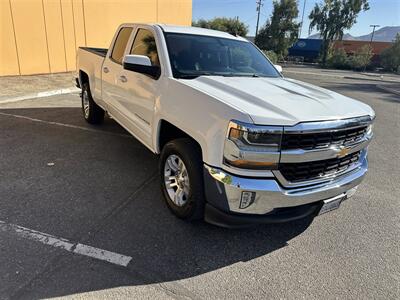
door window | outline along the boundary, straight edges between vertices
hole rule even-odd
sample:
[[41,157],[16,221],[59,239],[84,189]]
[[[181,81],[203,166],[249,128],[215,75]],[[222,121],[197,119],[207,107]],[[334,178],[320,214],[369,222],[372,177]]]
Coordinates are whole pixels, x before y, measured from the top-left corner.
[[139,55],[143,55],[149,57],[152,64],[152,66],[160,66],[160,64],[157,50],[155,38],[152,32],[148,30],[144,29],[139,29],[136,35],[130,54]]
[[132,31],[132,27],[124,27],[119,31],[118,35],[114,44],[114,47],[112,51],[111,58],[114,62],[121,64],[123,59],[125,49],[130,36]]

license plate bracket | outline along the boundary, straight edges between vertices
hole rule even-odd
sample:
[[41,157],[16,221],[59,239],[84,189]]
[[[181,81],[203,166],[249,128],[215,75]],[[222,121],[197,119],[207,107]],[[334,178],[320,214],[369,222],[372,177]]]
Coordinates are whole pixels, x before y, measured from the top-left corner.
[[346,197],[345,195],[339,195],[339,196],[325,200],[323,200],[323,205],[318,214],[319,215],[338,209],[340,207],[341,203]]

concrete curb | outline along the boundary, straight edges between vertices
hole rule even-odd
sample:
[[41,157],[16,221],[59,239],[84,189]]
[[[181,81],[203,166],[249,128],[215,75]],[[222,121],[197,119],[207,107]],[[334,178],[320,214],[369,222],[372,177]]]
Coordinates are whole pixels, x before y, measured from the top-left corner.
[[399,82],[399,81],[387,79],[386,80],[384,79],[367,78],[366,78],[351,76],[343,76],[344,79],[360,80],[365,81],[369,81],[382,82],[391,83],[395,83]]
[[378,85],[380,84],[376,85],[376,87],[384,91],[395,94],[400,96],[400,90],[392,89],[394,88],[387,87],[383,85]]
[[338,78],[340,79],[344,78],[344,76],[338,75],[325,74],[310,72],[300,72],[288,70],[286,70],[284,68],[283,73],[291,73],[301,75],[312,75],[316,76],[321,77],[322,75],[326,77]]
[[355,76],[347,75],[327,74],[318,73],[312,72],[301,72],[289,70],[283,70],[283,73],[291,73],[301,75],[311,75],[321,77],[328,77],[342,79],[362,80],[370,81],[385,82],[391,83],[396,82],[400,82],[396,80],[372,78],[364,78]]
[[16,97],[3,100],[0,99],[0,104],[10,103],[27,100],[39,98],[48,97],[56,95],[79,93],[80,89],[73,87],[74,88],[69,88],[54,90],[47,91],[30,94]]

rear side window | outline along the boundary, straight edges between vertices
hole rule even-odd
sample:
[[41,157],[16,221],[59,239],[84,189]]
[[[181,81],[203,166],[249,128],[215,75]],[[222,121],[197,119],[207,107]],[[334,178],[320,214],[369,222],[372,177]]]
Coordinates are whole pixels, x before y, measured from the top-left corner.
[[120,30],[117,37],[112,51],[111,58],[117,63],[122,64],[123,57],[125,49],[132,31],[132,27],[125,27]]
[[130,54],[139,55],[143,55],[149,57],[152,64],[152,66],[160,66],[160,64],[157,50],[155,38],[152,32],[148,30],[144,29],[139,29],[137,34],[136,35]]

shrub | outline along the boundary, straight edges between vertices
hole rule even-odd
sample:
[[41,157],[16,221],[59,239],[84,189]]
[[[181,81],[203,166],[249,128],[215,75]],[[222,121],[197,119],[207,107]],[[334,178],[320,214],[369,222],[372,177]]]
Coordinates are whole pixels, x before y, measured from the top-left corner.
[[356,70],[364,69],[369,65],[373,56],[372,49],[370,45],[364,45],[356,51],[352,57],[350,59],[350,64],[353,69],[358,69]]
[[349,67],[349,60],[347,56],[347,54],[343,48],[332,49],[328,55],[327,62],[327,66],[330,67],[340,69],[348,69]]
[[274,65],[275,64],[278,62],[278,56],[274,51],[270,50],[266,51],[268,50],[263,50],[264,53]]
[[385,49],[381,54],[381,59],[382,65],[385,69],[389,71],[400,72],[400,34],[397,34],[396,38],[393,44],[390,48]]

